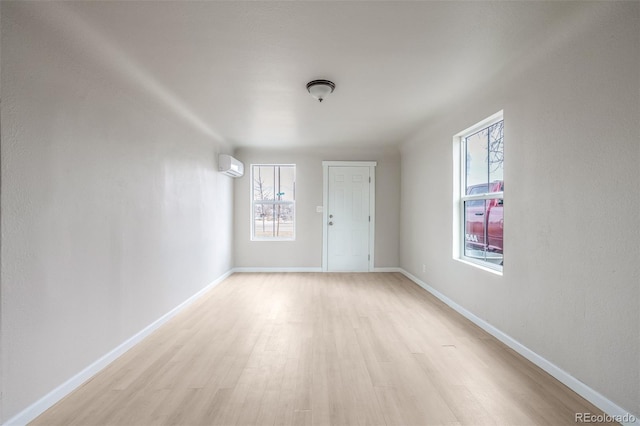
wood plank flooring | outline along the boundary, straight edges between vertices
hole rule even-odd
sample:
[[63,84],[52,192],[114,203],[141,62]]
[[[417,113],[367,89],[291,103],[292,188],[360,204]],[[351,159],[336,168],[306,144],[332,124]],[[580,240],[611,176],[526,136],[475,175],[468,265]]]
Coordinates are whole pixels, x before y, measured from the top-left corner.
[[575,412],[601,413],[599,410],[398,273],[352,274],[314,273],[244,274],[236,273],[34,421],[33,425],[97,426],[108,425],[554,425],[575,425]]

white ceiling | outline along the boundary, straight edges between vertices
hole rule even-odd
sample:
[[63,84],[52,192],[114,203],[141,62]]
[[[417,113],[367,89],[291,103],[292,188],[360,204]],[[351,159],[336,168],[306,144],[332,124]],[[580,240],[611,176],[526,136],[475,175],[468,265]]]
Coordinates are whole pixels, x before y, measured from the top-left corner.
[[[41,16],[73,39],[76,47],[92,53],[105,69],[117,73],[165,104],[180,117],[201,130],[236,146],[282,147],[332,145],[354,146],[399,144],[419,128],[435,113],[490,79],[501,70],[523,60],[531,49],[544,44],[576,12],[576,3],[489,2],[97,2],[37,5],[47,10]],[[321,104],[305,91],[306,82],[320,78],[334,80],[337,89]]]

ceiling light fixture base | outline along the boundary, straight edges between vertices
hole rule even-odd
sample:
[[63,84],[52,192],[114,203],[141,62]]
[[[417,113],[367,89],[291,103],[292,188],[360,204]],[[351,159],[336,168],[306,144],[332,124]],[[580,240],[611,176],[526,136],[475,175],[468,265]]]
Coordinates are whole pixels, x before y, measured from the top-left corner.
[[315,98],[320,102],[322,102],[324,98],[335,90],[335,84],[328,80],[314,80],[306,84],[308,92]]

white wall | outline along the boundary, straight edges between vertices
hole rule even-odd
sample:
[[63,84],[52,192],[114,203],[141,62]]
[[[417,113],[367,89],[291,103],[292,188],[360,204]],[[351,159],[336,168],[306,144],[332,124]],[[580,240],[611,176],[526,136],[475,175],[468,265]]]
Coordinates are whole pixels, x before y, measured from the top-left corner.
[[182,109],[182,116],[153,91],[133,72],[136,64],[112,62],[117,49],[97,34],[82,33],[83,24],[65,14],[64,6],[2,2],[2,176],[1,211],[2,218],[1,325],[2,393],[0,423],[6,421],[232,268],[232,180],[215,172],[216,153],[230,149],[218,143]]
[[[245,163],[246,172],[244,178],[236,179],[235,190],[235,267],[318,268],[322,267],[322,213],[316,213],[316,206],[321,206],[323,202],[322,160],[348,160],[377,161],[376,174],[376,192],[375,267],[397,267],[399,263],[399,212],[397,208],[400,201],[400,155],[396,148],[378,149],[323,148],[290,150],[264,150],[249,148],[244,148],[236,151],[234,155]],[[250,173],[249,168],[252,163],[275,163],[296,164],[296,240],[275,242],[261,241],[250,241]]]
[[[640,3],[610,3],[575,3],[575,17],[558,33],[549,34],[548,42],[511,64],[482,89],[454,103],[402,146],[401,266],[476,315],[495,326],[631,413],[640,414],[640,214],[640,50]],[[452,135],[504,108],[505,130],[505,275],[498,276],[452,260]]]

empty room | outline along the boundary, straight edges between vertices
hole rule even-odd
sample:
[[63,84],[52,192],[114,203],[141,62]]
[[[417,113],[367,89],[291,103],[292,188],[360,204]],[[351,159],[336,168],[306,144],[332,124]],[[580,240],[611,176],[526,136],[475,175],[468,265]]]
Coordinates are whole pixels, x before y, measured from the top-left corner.
[[94,426],[217,425],[567,425],[582,423],[640,425],[640,2],[634,1],[95,1],[0,1],[0,190],[0,425]]

